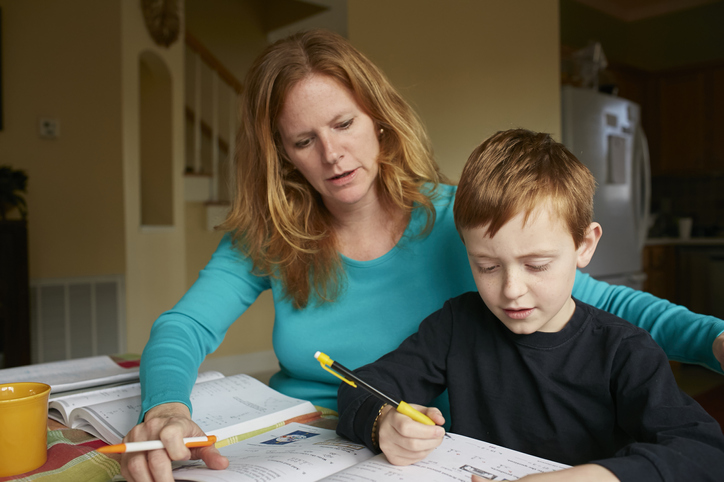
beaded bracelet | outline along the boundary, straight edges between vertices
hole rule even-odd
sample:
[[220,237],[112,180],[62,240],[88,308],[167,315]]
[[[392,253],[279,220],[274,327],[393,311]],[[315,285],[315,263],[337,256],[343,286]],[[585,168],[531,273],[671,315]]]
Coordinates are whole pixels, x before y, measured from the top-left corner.
[[378,438],[378,423],[383,411],[388,404],[384,403],[380,408],[376,417],[373,424],[372,429],[371,438],[373,447],[376,451],[380,450]]

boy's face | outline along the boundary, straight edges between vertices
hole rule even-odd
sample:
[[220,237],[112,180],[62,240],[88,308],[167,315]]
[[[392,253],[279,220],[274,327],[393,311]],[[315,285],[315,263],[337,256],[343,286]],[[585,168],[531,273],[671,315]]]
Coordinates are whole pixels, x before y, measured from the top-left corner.
[[571,296],[577,267],[585,267],[590,260],[601,233],[600,224],[592,223],[584,242],[576,249],[571,233],[561,219],[551,214],[551,208],[546,203],[532,212],[525,225],[523,225],[524,213],[520,213],[507,222],[492,238],[487,237],[487,227],[462,230],[473,275],[479,292],[484,302],[509,330],[517,334],[529,334],[537,331],[556,332],[563,328],[574,312],[575,306]]

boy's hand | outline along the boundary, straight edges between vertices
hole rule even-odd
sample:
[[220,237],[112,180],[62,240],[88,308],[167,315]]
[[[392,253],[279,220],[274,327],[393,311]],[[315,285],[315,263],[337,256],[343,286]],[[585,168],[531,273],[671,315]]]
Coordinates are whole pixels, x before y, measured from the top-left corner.
[[715,340],[713,344],[713,351],[714,355],[719,362],[723,371],[724,371],[724,333],[720,334]]
[[395,465],[408,465],[423,459],[442,442],[445,432],[441,426],[445,421],[440,411],[436,408],[431,408],[410,404],[416,409],[430,417],[438,426],[426,425],[415,421],[408,417],[395,411],[392,406],[387,406],[380,415],[378,437],[380,448],[385,454],[389,462]]
[[[586,464],[559,471],[549,472],[529,475],[519,479],[520,482],[608,482],[617,482],[620,480],[611,472],[602,466],[594,464]],[[485,479],[472,474],[471,482],[485,482]]]

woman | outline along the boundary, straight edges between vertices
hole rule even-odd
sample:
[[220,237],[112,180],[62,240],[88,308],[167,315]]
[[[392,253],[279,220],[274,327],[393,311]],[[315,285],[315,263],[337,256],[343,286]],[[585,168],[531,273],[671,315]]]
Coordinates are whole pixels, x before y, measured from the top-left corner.
[[[220,344],[227,329],[264,289],[272,289],[275,304],[274,347],[282,369],[269,384],[283,393],[335,409],[338,380],[320,369],[312,354],[321,349],[353,369],[393,349],[447,299],[475,288],[464,249],[453,224],[452,210],[455,188],[447,183],[433,159],[429,142],[419,120],[380,71],[341,37],[322,30],[294,35],[267,48],[250,69],[242,98],[237,160],[237,194],[223,227],[227,234],[192,288],[173,309],[156,320],[142,358],[143,421],[128,434],[125,441],[163,439],[167,450],[124,455],[121,472],[130,480],[171,480],[169,458],[176,460],[190,456],[180,438],[204,433],[190,420],[188,397],[201,361]],[[694,314],[652,296],[623,287],[609,286],[578,272],[573,295],[579,299],[616,314],[650,330],[672,358],[718,366],[711,346],[724,358],[724,321]],[[228,462],[211,447],[192,453],[214,468],[224,468]]]

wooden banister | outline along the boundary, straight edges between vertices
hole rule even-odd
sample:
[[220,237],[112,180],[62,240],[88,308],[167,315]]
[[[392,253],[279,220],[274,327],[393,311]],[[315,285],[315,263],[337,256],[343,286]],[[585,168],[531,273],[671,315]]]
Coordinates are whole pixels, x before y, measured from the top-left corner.
[[205,63],[215,70],[222,79],[235,90],[237,94],[241,93],[243,88],[242,84],[198,39],[186,29],[185,38],[186,45],[197,53]]

